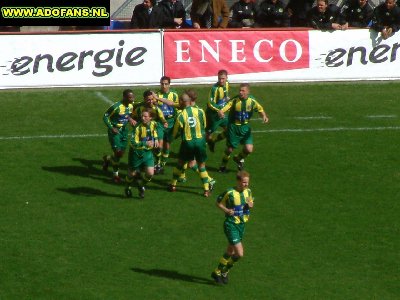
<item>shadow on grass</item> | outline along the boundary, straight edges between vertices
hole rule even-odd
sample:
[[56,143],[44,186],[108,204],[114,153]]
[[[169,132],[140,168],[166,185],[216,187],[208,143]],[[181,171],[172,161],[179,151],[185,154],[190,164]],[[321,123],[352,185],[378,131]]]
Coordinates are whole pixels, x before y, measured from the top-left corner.
[[[46,171],[51,172],[72,176],[77,176],[81,177],[90,178],[97,180],[103,181],[105,183],[110,184],[114,184],[111,179],[112,175],[111,171],[106,172],[102,170],[102,160],[91,160],[79,158],[73,158],[72,161],[78,161],[83,165],[81,166],[72,165],[66,166],[42,166],[42,169]],[[120,167],[121,170],[127,170],[127,165],[121,162]]]
[[96,197],[100,196],[111,197],[121,199],[126,199],[126,198],[122,193],[120,194],[113,194],[105,192],[101,190],[88,187],[76,187],[74,188],[57,188],[57,190],[75,195],[89,197]]
[[174,280],[178,280],[195,283],[199,284],[214,285],[214,281],[213,280],[201,277],[183,274],[176,271],[157,269],[151,269],[147,270],[139,268],[131,268],[132,271],[139,273],[145,274],[150,276],[166,278]]

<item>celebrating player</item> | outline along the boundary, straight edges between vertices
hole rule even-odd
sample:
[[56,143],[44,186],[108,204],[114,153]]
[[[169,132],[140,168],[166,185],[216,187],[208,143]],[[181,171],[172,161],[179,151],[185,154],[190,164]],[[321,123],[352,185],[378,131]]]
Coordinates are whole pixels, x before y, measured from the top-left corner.
[[250,95],[250,87],[248,83],[242,83],[240,86],[239,94],[231,99],[225,107],[221,109],[221,115],[224,115],[229,109],[227,136],[227,147],[225,151],[219,171],[223,173],[226,172],[226,167],[232,153],[240,144],[244,145],[242,151],[232,159],[237,165],[239,170],[243,169],[244,160],[249,154],[253,152],[253,140],[250,127],[248,123],[254,112],[258,112],[262,118],[263,122],[267,123],[269,120],[263,108],[254,97],[255,96]]
[[[126,183],[125,194],[128,198],[132,196],[131,187],[132,183],[135,179],[137,184],[140,198],[144,198],[145,188],[146,185],[151,179],[154,174],[154,156],[152,150],[158,147],[157,122],[152,121],[151,109],[148,108],[141,111],[141,122],[135,127],[130,140],[130,145],[128,159],[128,174],[126,178]],[[141,173],[142,169],[144,173]]]
[[218,208],[222,210],[225,214],[224,231],[228,241],[228,245],[225,252],[220,260],[216,269],[210,274],[217,284],[228,284],[228,273],[233,266],[244,254],[244,250],[242,241],[245,230],[245,224],[248,220],[250,215],[250,210],[253,206],[253,200],[252,193],[249,187],[250,174],[243,170],[237,173],[236,178],[236,186],[228,189],[218,196],[216,204]]
[[123,155],[128,143],[128,121],[131,125],[135,125],[137,123],[132,119],[134,96],[133,90],[127,89],[123,91],[123,99],[115,103],[104,113],[103,120],[108,129],[108,137],[113,153],[112,155],[103,155],[103,170],[107,172],[110,162],[113,169],[113,181],[117,183],[121,182],[121,178],[119,175],[119,162]]

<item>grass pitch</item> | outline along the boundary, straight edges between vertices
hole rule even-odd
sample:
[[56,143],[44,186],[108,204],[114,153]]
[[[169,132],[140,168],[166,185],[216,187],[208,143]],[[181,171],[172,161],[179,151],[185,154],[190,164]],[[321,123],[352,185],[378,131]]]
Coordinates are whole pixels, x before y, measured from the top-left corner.
[[[111,174],[101,171],[101,156],[110,152],[102,117],[110,103],[120,98],[122,88],[106,89],[64,89],[0,91],[0,148],[1,160],[0,183],[1,195],[0,242],[0,299],[321,299],[400,299],[400,245],[399,241],[400,189],[400,83],[360,84],[288,84],[252,85],[252,92],[265,108],[270,118],[270,123],[265,125],[255,118],[251,124],[254,131],[255,151],[246,161],[246,168],[251,172],[251,185],[256,201],[244,240],[245,256],[231,271],[229,285],[221,287],[213,285],[210,275],[227,245],[222,230],[223,214],[214,206],[216,195],[234,184],[235,166],[230,161],[228,174],[217,174],[223,143],[217,144],[216,153],[209,154],[208,171],[218,181],[212,198],[203,198],[200,181],[195,173],[188,171],[188,182],[179,186],[177,194],[165,192],[176,159],[171,158],[165,174],[156,176],[149,186],[144,200],[124,198],[122,185],[115,185],[110,180]],[[209,87],[198,86],[199,105],[204,107]],[[145,88],[133,87],[139,99]],[[122,175],[126,174],[126,155],[121,168]],[[232,86],[232,95],[238,90],[237,85]],[[177,153],[178,142],[172,148]]]

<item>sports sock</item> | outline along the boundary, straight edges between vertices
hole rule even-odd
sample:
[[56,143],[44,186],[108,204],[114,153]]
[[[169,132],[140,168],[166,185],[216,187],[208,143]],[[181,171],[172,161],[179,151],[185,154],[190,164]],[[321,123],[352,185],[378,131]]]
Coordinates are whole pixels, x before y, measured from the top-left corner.
[[182,170],[179,176],[180,181],[184,181],[186,177],[186,170],[188,166],[188,163],[186,163],[182,166]]
[[153,176],[145,173],[142,174],[143,186],[146,186],[148,182],[150,182]]
[[127,187],[130,187],[133,182],[135,178],[136,177],[133,177],[129,175],[127,175],[125,179]]
[[156,159],[156,165],[159,165],[161,162],[161,151],[158,147],[155,151],[154,149],[154,155]]
[[213,136],[213,141],[216,142],[220,141],[226,138],[226,134],[224,130],[223,132],[219,133],[215,138]]
[[197,164],[195,164],[190,168],[195,172],[199,172],[199,168]]
[[161,157],[161,165],[164,166],[165,166],[167,161],[169,157],[170,151],[169,149],[163,149]]
[[221,165],[224,166],[226,166],[231,156],[231,153],[227,153],[227,151],[225,151],[223,156],[222,159]]
[[118,157],[114,155],[110,157],[110,162],[111,162],[115,177],[116,176],[118,176],[119,166],[120,157]]
[[171,185],[176,185],[178,180],[183,172],[184,171],[183,166],[177,165],[178,166],[174,167],[173,172],[173,178],[171,182]]
[[237,155],[237,158],[240,160],[247,158],[246,157],[250,154],[248,153],[243,150]]
[[229,258],[225,267],[222,271],[222,273],[228,273],[229,271],[240,258],[241,257],[235,256],[233,256]]
[[207,171],[205,167],[200,167],[199,170],[199,174],[203,184],[204,190],[208,191],[209,189],[209,176]]
[[221,275],[221,274],[227,267],[227,265],[232,256],[228,255],[230,254],[224,253],[222,257],[221,257],[218,265],[216,269],[215,268],[215,272],[217,275]]

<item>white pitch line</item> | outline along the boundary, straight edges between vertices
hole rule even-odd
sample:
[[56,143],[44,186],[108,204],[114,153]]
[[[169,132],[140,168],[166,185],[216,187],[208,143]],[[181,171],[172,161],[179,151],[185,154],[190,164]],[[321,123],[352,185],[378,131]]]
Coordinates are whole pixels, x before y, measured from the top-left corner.
[[307,117],[294,117],[294,119],[303,120],[307,120],[322,119],[332,119],[332,117],[326,116],[309,116]]
[[[352,131],[373,131],[396,130],[400,130],[400,126],[393,126],[389,127],[358,127],[353,128],[349,127],[324,128],[317,128],[309,129],[303,128],[293,129],[289,128],[285,129],[256,130],[251,131],[254,133],[277,133],[281,132],[285,133],[286,132],[290,133],[295,132],[293,133],[312,132],[329,132]],[[21,140],[44,139],[53,139],[76,138],[83,138],[102,137],[106,137],[108,134],[71,134],[69,135],[51,135],[29,136],[24,136],[0,137],[0,141],[5,140]]]
[[108,104],[112,105],[113,103],[114,105],[114,102],[102,93],[97,91],[96,93],[95,91],[95,95],[102,100]]
[[397,115],[368,115],[365,117],[370,118],[397,118]]
[[394,130],[400,130],[400,126],[394,126],[390,127],[371,127],[349,128],[345,127],[329,128],[324,128],[302,129],[283,129],[261,130],[254,130],[251,132],[256,133],[266,133],[287,132],[327,132],[352,131],[373,131]]
[[0,140],[21,140],[40,139],[54,139],[73,138],[79,138],[98,137],[104,137],[108,135],[106,134],[82,134],[80,135],[76,134],[72,134],[70,135],[50,135],[30,136],[22,136],[4,137],[0,137]]

